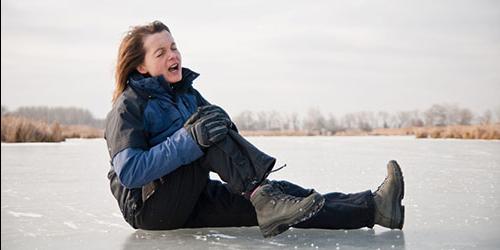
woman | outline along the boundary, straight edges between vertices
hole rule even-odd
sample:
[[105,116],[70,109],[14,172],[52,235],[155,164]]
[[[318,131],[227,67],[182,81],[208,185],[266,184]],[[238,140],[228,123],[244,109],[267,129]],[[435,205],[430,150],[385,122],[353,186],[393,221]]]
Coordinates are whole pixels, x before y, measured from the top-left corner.
[[[404,192],[404,185],[401,171],[395,160],[388,163],[388,176],[376,192],[367,191],[353,194],[330,193],[322,195],[311,189],[304,189],[287,181],[271,181],[266,178],[274,167],[275,159],[262,152],[240,136],[230,118],[222,108],[208,103],[192,85],[198,74],[182,66],[181,55],[168,27],[158,20],[146,25],[133,27],[122,40],[119,50],[116,72],[116,86],[113,98],[113,107],[107,116],[105,136],[111,160],[111,168],[108,174],[112,192],[117,200],[125,220],[134,228],[154,230],[201,227],[244,226],[259,226],[264,237],[274,236],[285,231],[291,226],[302,228],[348,229],[366,227],[372,227],[376,224],[391,228],[402,228],[404,220],[404,208],[401,204]],[[217,173],[225,183],[209,179],[209,171]]]

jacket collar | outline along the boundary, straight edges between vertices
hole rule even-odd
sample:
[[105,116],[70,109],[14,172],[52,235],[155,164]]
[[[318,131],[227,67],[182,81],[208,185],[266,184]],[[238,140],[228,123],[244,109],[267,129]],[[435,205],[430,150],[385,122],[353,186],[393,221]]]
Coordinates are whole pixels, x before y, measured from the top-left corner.
[[146,92],[150,94],[164,94],[166,93],[171,94],[184,92],[192,86],[193,82],[199,75],[199,74],[187,68],[182,68],[182,81],[175,83],[171,83],[167,82],[163,76],[152,77],[143,75],[136,71],[130,75],[128,83],[134,90],[138,90]]

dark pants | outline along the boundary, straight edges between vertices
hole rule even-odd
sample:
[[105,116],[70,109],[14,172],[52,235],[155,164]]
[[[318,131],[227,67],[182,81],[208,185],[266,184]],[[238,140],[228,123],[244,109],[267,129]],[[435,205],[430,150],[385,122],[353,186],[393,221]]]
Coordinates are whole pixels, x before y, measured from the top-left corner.
[[[203,157],[189,165],[181,167],[163,178],[163,184],[138,209],[134,216],[132,224],[137,228],[149,230],[165,230],[182,228],[258,226],[255,210],[251,202],[240,194],[250,191],[264,179],[274,164],[275,159],[262,153],[236,133],[232,133],[227,139],[209,149]],[[325,194],[325,205],[314,217],[294,226],[300,228],[349,229],[365,227],[373,227],[374,211],[373,197],[371,191],[352,194],[332,193]],[[296,196],[306,197],[312,191],[282,180],[279,184],[286,193]],[[209,171],[217,172],[225,184],[209,179]]]

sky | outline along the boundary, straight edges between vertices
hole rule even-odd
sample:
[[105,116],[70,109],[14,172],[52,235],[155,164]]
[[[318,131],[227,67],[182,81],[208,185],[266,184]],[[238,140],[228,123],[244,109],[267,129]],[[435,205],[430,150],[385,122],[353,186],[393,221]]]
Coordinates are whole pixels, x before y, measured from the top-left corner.
[[87,0],[69,1],[1,0],[1,104],[11,110],[24,106],[77,107],[87,109],[97,118],[103,118],[111,108],[111,97],[114,86],[114,68],[119,42],[129,27],[159,20],[169,26],[183,58],[183,65],[201,74],[194,85],[210,102],[221,106],[233,116],[245,110],[305,113],[311,108],[336,115],[361,111],[384,111],[391,112],[428,109],[432,104],[456,104],[476,112],[500,108],[500,1],[425,0],[421,1],[362,1],[358,0],[308,1],[281,0],[275,1],[209,1],[131,1]]

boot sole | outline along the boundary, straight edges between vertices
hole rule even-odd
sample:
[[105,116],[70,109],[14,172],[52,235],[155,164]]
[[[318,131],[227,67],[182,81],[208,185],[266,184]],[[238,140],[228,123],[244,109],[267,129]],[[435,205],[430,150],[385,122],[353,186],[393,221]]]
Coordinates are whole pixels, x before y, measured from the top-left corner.
[[284,219],[281,223],[276,223],[261,227],[261,231],[264,238],[272,237],[280,234],[288,230],[292,226],[309,219],[318,213],[322,208],[326,200],[317,192],[313,201],[308,204],[307,203],[308,207],[303,209],[303,214],[297,218],[297,216],[292,216],[294,217]]
[[397,195],[397,203],[394,203],[396,207],[393,207],[393,211],[398,211],[399,209],[399,214],[400,220],[397,222],[391,223],[391,228],[393,228],[402,229],[404,224],[405,214],[405,208],[401,203],[401,202],[404,197],[404,180],[402,172],[400,167],[396,161],[392,160],[388,163],[388,167],[389,167],[393,166],[394,170],[394,172],[399,181],[399,183],[401,187],[398,194]]

